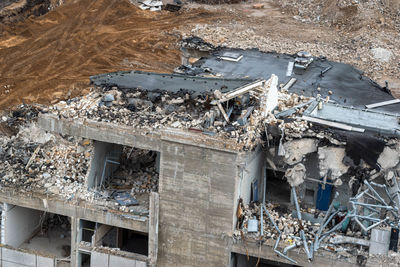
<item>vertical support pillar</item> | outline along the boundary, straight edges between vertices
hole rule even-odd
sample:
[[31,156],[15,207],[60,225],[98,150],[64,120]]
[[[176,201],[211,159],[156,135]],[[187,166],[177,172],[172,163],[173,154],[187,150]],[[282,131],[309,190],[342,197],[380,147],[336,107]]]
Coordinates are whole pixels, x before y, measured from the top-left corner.
[[158,235],[159,213],[159,194],[155,192],[150,193],[149,214],[149,226],[148,239],[149,237],[148,244],[148,248],[149,266],[155,266],[157,265],[158,243]]
[[78,251],[79,243],[78,245],[80,238],[79,240],[78,236],[80,232],[79,229],[80,225],[79,223],[79,219],[75,217],[71,217],[71,264],[69,265],[74,266],[78,266]]

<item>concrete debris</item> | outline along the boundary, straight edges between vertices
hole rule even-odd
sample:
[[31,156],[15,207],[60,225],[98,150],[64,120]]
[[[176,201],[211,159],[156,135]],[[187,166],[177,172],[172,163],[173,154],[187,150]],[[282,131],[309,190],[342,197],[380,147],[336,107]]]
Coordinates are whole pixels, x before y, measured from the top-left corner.
[[346,173],[349,167],[343,164],[343,159],[345,155],[345,148],[329,147],[319,147],[318,150],[319,165],[320,173],[320,177],[324,177],[328,174],[328,170],[331,170],[331,175],[330,179],[335,180],[341,176],[342,174]]
[[31,116],[30,107],[23,107],[13,113],[19,118],[7,117],[7,122],[16,129],[17,133],[13,136],[0,135],[0,185],[3,191],[9,188],[18,188],[19,192],[25,193],[44,194],[50,197],[60,198],[67,201],[84,201],[112,209],[143,215],[148,214],[148,197],[142,195],[158,190],[158,173],[155,169],[155,155],[141,150],[135,150],[131,148],[124,148],[121,159],[123,164],[103,186],[98,191],[87,188],[86,181],[93,155],[93,148],[92,141],[85,139],[46,133],[37,126],[35,119],[37,115]]
[[306,170],[305,166],[303,164],[299,163],[294,166],[286,171],[285,176],[290,186],[295,187],[303,183],[305,178]]
[[284,150],[286,151],[285,155],[284,160],[287,164],[292,165],[296,164],[301,162],[307,154],[312,153],[317,151],[318,147],[317,148],[318,140],[316,139],[307,138],[303,138],[301,139],[297,139],[290,141],[284,143]]
[[[272,217],[276,224],[278,228],[282,233],[282,241],[289,243],[294,242],[295,238],[294,237],[299,235],[301,228],[303,227],[306,233],[307,238],[311,239],[312,235],[310,233],[317,230],[319,226],[319,223],[314,224],[310,222],[301,220],[300,221],[292,217],[291,213],[285,213],[279,210],[278,204],[267,203],[266,208],[268,212]],[[244,227],[240,229],[245,232],[246,236],[255,238],[259,236],[261,223],[259,220],[259,231],[256,233],[248,233],[247,230],[250,219],[252,221],[254,217],[258,217],[261,208],[260,204],[254,203],[250,203],[252,204],[243,206],[243,220],[240,224]],[[273,225],[265,215],[263,225],[264,236],[263,238],[276,240],[278,237],[278,232]],[[236,231],[234,235],[237,240],[241,238],[240,232]]]
[[156,0],[144,0],[146,1],[141,1],[139,7],[143,10],[157,11],[161,11],[163,5],[162,1]]
[[397,149],[393,149],[389,147],[385,147],[383,151],[380,155],[377,162],[379,163],[382,168],[386,170],[387,169],[393,168],[397,166],[399,162],[399,150]]
[[[80,98],[76,98],[66,102],[62,101],[49,108],[49,112],[66,119],[82,120],[87,119],[97,121],[114,123],[131,126],[150,131],[171,127],[186,130],[196,130],[220,138],[226,138],[234,140],[245,149],[252,149],[259,143],[263,143],[262,136],[264,129],[264,125],[271,124],[276,125],[284,131],[287,138],[302,137],[309,128],[308,123],[299,119],[286,122],[275,118],[274,114],[283,111],[300,104],[308,102],[309,98],[304,97],[282,90],[274,94],[277,99],[277,106],[273,113],[270,112],[275,104],[268,108],[269,113],[265,118],[262,113],[262,95],[268,92],[268,88],[263,87],[263,81],[256,81],[255,83],[224,94],[216,92],[194,96],[186,92],[173,93],[166,91],[148,91],[140,89],[97,88],[90,94]],[[304,111],[304,107],[289,115],[293,117]],[[272,75],[272,85],[277,84],[277,78]],[[317,134],[310,131],[309,133],[314,136]],[[266,97],[267,101],[273,97]],[[235,98],[235,102],[229,100]]]
[[375,59],[380,61],[383,62],[389,62],[391,59],[393,55],[393,53],[389,50],[384,48],[378,47],[380,48],[372,48],[371,51],[372,54]]
[[[242,215],[239,219],[239,228],[233,236],[238,239],[243,238],[243,233],[246,238],[254,238],[258,240],[275,240],[274,252],[290,261],[296,262],[287,256],[287,252],[297,247],[303,247],[308,258],[312,261],[314,252],[322,248],[337,253],[338,257],[349,257],[353,255],[344,255],[343,252],[348,251],[357,247],[357,254],[366,257],[373,254],[388,254],[390,239],[390,227],[399,228],[399,203],[395,201],[387,204],[387,199],[392,199],[400,190],[396,184],[396,194],[391,194],[385,184],[378,184],[364,180],[365,190],[360,192],[354,197],[350,199],[351,208],[344,207],[337,201],[339,194],[336,194],[325,214],[310,210],[301,209],[298,203],[296,189],[292,186],[292,196],[297,212],[297,218],[292,217],[292,213],[282,210],[279,204],[274,205],[270,203],[261,204],[253,203],[245,206],[240,202]],[[254,223],[253,218],[260,218],[264,221],[259,223],[262,229],[256,233],[247,231],[249,225]],[[264,205],[267,217],[257,216]],[[278,250],[282,245],[286,246],[282,251]],[[302,218],[313,218],[312,222]],[[385,192],[382,196],[378,191]],[[381,214],[386,214],[383,219]],[[253,225],[250,229],[255,229]],[[315,214],[309,214],[310,211]]]

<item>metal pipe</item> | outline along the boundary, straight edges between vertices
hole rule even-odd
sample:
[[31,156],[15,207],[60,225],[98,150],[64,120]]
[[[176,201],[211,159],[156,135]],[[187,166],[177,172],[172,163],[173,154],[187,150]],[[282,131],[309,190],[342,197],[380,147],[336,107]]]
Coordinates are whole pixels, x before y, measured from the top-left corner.
[[365,193],[369,191],[369,189],[367,189],[365,190],[354,197],[350,198],[350,201],[355,200],[357,200],[362,197]]
[[308,247],[307,241],[305,235],[304,230],[302,230],[301,229],[300,234],[301,239],[302,237],[303,243],[304,248],[309,260],[313,260],[312,259],[309,248]]
[[281,234],[282,234],[272,217],[268,211],[265,206],[265,204],[264,202],[261,209],[264,209],[269,219],[272,223],[279,234],[274,246],[274,252],[278,254],[280,256],[288,260],[289,261],[294,263],[296,264],[298,263],[294,260],[285,255],[278,250],[277,251],[278,245],[279,243],[281,238]]
[[265,204],[262,205],[262,206],[268,217],[271,222],[274,226],[276,230],[277,230],[280,235],[281,233],[281,232],[275,222],[272,217],[268,211],[265,206]]
[[372,192],[380,201],[381,202],[386,206],[388,205],[386,203],[381,197],[369,183],[367,180],[364,180],[364,185],[365,183]]
[[373,228],[374,228],[380,224],[388,220],[390,218],[386,218],[383,220],[379,220],[381,221],[377,222],[374,224],[366,228],[365,227],[358,219],[359,218],[355,217],[355,221],[359,224],[364,231],[367,232]]
[[291,191],[292,190],[293,201],[294,200],[297,213],[298,220],[302,221],[301,220],[301,216],[302,218],[301,214],[297,198],[297,196],[295,188],[296,187],[292,187]]
[[293,243],[293,244],[288,246],[284,248],[283,253],[286,254],[287,254],[287,252],[299,246],[295,243]]
[[328,236],[333,232],[340,228],[344,222],[345,222],[347,218],[352,218],[354,215],[350,213],[348,213],[342,221],[336,225],[330,230],[322,235],[318,242],[318,244],[316,244],[318,247],[319,249],[319,244]]
[[381,208],[389,210],[399,210],[395,207],[384,205],[368,204],[367,203],[355,202],[351,202],[354,203],[356,205],[364,206],[366,207],[370,207]]
[[[298,203],[297,196],[296,192],[295,187],[292,187],[292,191],[293,199],[295,203],[297,214],[298,219],[301,225],[301,217],[302,219],[300,208]],[[313,260],[312,259],[308,246],[306,238],[303,230],[300,231],[300,236],[303,240],[303,245],[309,259],[309,260]]]
[[356,215],[355,218],[360,219],[368,220],[377,222],[378,221],[382,221],[379,219],[368,216],[366,216]]
[[296,261],[285,255],[279,251],[275,249],[274,248],[274,252],[278,254],[280,256],[295,264],[297,264],[297,261]]
[[260,214],[261,222],[261,230],[260,232],[262,237],[264,233],[263,232],[263,209],[265,204],[266,184],[266,167],[264,164],[263,171],[263,201],[262,199],[263,203],[261,206]]
[[323,229],[326,227],[325,222],[328,220],[328,222],[332,219],[330,218],[328,219],[328,217],[332,211],[336,199],[339,195],[338,191],[337,193],[336,191],[334,198],[331,203],[329,207],[321,224],[316,235],[316,237],[315,241],[317,241],[319,238],[320,234],[321,234]]

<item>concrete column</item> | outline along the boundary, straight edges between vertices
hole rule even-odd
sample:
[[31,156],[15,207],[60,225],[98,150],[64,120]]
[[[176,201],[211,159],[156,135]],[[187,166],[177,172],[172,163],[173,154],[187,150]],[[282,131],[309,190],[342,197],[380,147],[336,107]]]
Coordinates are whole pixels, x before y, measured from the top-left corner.
[[159,210],[159,197],[158,193],[154,192],[153,191],[150,195],[149,212],[150,212],[149,217],[149,232],[148,236],[149,240],[148,245],[148,249],[149,265],[152,266],[156,266],[157,262],[158,246],[158,232]]
[[79,232],[79,218],[73,217],[71,217],[71,267],[76,266],[78,266],[78,256],[79,238],[78,239]]

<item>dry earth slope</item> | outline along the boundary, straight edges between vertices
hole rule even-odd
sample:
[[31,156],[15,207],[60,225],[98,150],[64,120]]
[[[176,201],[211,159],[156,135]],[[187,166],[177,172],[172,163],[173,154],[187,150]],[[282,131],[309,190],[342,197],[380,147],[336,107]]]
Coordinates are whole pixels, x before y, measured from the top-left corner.
[[72,0],[41,17],[27,19],[23,22],[9,26],[0,24],[1,33],[0,38],[0,110],[23,101],[27,103],[45,103],[82,94],[82,88],[87,88],[90,75],[106,72],[128,69],[137,69],[162,72],[169,72],[180,63],[180,53],[176,44],[180,36],[169,33],[179,26],[193,22],[202,23],[220,17],[202,9],[198,9],[175,13],[165,11],[159,12],[142,11],[127,0]]

